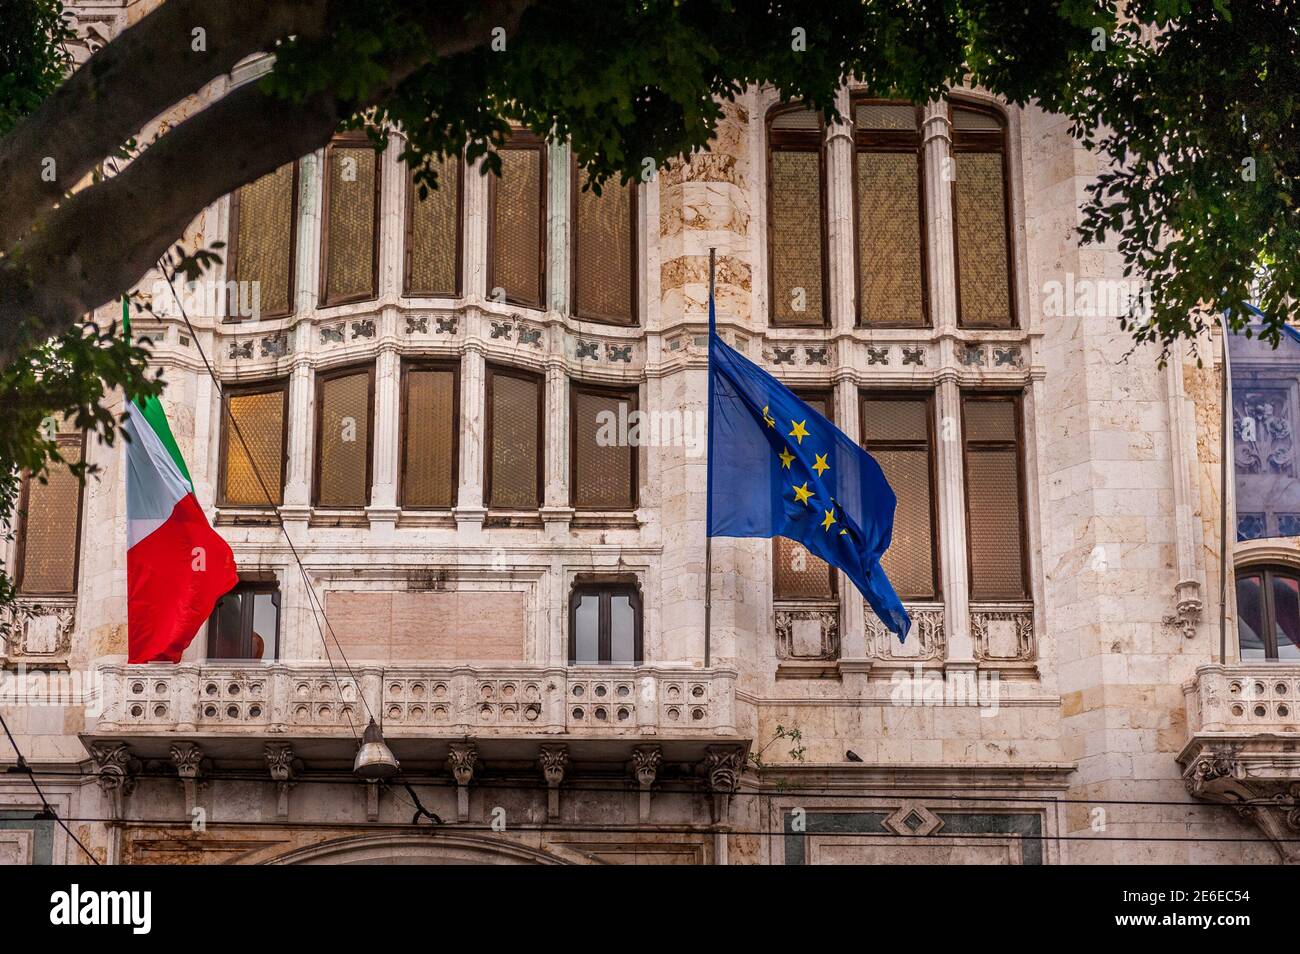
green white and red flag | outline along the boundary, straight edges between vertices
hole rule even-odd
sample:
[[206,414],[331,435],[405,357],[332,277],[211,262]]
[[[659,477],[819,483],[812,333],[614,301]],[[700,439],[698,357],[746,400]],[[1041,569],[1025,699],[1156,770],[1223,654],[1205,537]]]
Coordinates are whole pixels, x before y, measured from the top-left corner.
[[[192,480],[168,424],[164,409],[156,397],[128,399],[123,428],[129,439],[126,444],[128,626],[128,662],[178,661],[220,598],[237,584],[234,556],[226,541],[212,528],[194,495]],[[129,336],[128,303],[123,299],[123,319]]]

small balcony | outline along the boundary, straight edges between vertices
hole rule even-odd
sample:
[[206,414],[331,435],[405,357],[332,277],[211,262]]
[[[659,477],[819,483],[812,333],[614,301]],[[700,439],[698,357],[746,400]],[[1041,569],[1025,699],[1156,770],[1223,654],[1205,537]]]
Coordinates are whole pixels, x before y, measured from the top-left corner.
[[1195,797],[1236,806],[1242,815],[1254,821],[1274,843],[1284,860],[1300,862],[1300,845],[1293,840],[1300,836],[1300,662],[1260,662],[1201,666],[1193,680],[1185,685],[1189,739],[1178,758],[1188,792]]

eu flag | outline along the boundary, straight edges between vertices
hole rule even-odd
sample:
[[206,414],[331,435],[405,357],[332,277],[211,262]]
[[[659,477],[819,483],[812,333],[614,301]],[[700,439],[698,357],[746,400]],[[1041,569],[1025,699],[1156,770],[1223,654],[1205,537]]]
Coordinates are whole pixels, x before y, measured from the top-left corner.
[[878,464],[870,455],[773,377],[729,347],[714,331],[713,303],[710,299],[708,474],[708,535],[724,537],[786,537],[801,543],[812,553],[845,572],[888,628],[904,640],[911,620],[878,561],[891,542],[896,498]]

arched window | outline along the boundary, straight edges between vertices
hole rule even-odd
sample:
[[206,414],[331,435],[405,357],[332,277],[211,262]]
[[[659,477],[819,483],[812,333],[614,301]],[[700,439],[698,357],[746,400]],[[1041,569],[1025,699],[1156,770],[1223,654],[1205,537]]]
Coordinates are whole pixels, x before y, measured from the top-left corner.
[[293,313],[298,177],[298,163],[292,162],[261,178],[240,188],[231,196],[226,275],[228,284],[225,320],[233,321],[283,317]]
[[825,215],[825,174],[822,115],[818,112],[798,104],[773,108],[768,117],[768,250],[769,295],[772,324],[790,326],[820,326],[828,323],[826,287],[827,261]]
[[599,195],[586,186],[587,174],[575,166],[572,175],[573,255],[573,314],[580,319],[623,325],[636,325],[636,190],[633,184],[622,184],[615,179],[606,180]]
[[1256,565],[1239,569],[1236,575],[1236,586],[1239,646],[1241,660],[1300,660],[1300,572],[1285,567]]
[[1005,118],[993,107],[955,102],[951,106],[955,167],[953,177],[954,235],[958,277],[959,322],[963,327],[1010,328],[1016,325],[1012,284]]
[[501,164],[500,175],[489,178],[489,279],[489,297],[532,308],[545,309],[546,215],[546,149],[544,141],[528,132],[514,131],[499,152]]
[[408,182],[404,282],[404,291],[407,296],[458,297],[460,289],[463,169],[459,156],[450,156],[432,164],[436,172],[438,189],[427,191],[423,199],[411,173]]

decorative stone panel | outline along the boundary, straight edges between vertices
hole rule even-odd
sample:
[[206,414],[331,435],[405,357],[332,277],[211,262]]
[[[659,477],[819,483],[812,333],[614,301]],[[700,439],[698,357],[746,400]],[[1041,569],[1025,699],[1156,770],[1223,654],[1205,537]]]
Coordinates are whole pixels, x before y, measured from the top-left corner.
[[912,621],[912,628],[905,641],[901,642],[876,615],[869,605],[865,605],[866,639],[866,651],[872,658],[906,660],[911,662],[942,661],[946,655],[946,638],[944,620],[944,606],[940,603],[904,603]]
[[1036,653],[1033,624],[1033,608],[1031,604],[1019,603],[972,603],[970,615],[971,634],[976,659],[982,661],[1026,661],[1034,659]]
[[840,653],[839,614],[838,604],[833,602],[792,602],[776,602],[774,611],[777,657],[783,659],[816,660],[838,660]]

